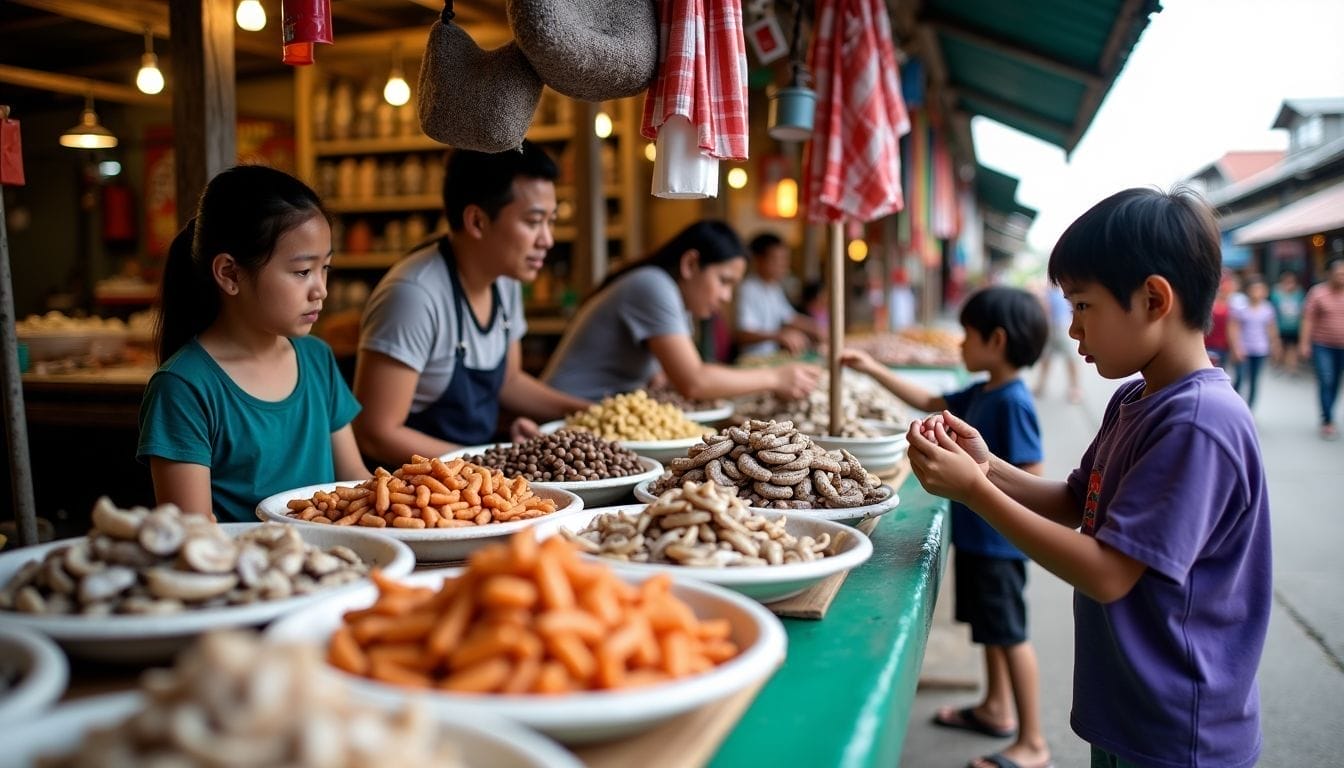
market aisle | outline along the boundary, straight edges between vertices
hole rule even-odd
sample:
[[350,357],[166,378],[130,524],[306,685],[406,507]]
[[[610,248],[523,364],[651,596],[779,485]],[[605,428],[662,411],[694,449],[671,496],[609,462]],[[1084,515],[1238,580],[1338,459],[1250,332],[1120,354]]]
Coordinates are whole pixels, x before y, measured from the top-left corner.
[[[1259,766],[1271,767],[1328,764],[1344,751],[1344,731],[1339,730],[1336,701],[1344,700],[1344,610],[1332,587],[1344,582],[1344,560],[1337,551],[1344,538],[1344,520],[1339,499],[1344,491],[1344,442],[1324,443],[1315,436],[1315,388],[1311,379],[1264,374],[1256,412],[1269,481],[1274,522],[1276,600],[1260,676],[1266,745]],[[950,623],[950,580],[945,577],[923,670],[923,679],[944,684],[922,688],[916,697],[901,763],[916,768],[965,765],[970,758],[1006,746],[1008,742],[932,726],[928,720],[939,706],[974,702],[979,692],[954,685],[982,679],[980,649],[969,645],[964,627]],[[1028,585],[1031,636],[1041,663],[1042,718],[1059,768],[1088,765],[1088,747],[1068,728],[1073,652],[1071,589],[1045,570],[1032,565]],[[1047,477],[1061,477],[1069,471],[1093,435],[1115,383],[1101,379],[1090,366],[1083,371],[1084,403],[1074,406],[1064,400],[1064,373],[1057,366],[1038,405],[1045,442]]]

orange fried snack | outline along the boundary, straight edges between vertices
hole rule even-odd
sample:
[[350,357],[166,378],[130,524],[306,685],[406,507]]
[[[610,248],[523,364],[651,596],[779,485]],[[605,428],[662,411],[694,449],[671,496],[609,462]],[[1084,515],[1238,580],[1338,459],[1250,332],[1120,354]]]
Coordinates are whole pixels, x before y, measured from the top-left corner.
[[328,645],[328,662],[346,672],[396,685],[471,693],[548,694],[634,687],[698,674],[738,655],[727,619],[702,620],[671,592],[671,578],[660,574],[636,586],[621,580],[606,566],[581,560],[572,544],[555,536],[538,545],[532,531],[519,531],[505,544],[490,545],[473,553],[466,570],[436,591],[407,585],[373,574],[380,595],[371,607],[346,613]]
[[317,492],[310,498],[289,500],[287,515],[302,521],[383,528],[420,529],[462,527],[527,519],[551,513],[557,509],[554,500],[537,497],[524,477],[506,478],[501,472],[457,459],[446,462],[413,455],[412,461],[391,473],[379,467],[372,478],[357,486],[338,486],[330,492]]

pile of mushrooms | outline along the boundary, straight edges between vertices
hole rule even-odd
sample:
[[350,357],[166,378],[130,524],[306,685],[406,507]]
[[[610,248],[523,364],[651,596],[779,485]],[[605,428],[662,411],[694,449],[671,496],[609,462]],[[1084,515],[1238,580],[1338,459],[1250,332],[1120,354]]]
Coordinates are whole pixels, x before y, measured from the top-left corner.
[[360,579],[369,568],[349,547],[335,546],[324,551],[305,543],[293,526],[269,522],[232,539],[215,523],[201,517],[183,514],[175,505],[121,510],[104,496],[93,507],[91,532],[77,543],[51,550],[44,559],[27,563],[0,591],[0,609],[36,614],[160,614],[286,598]]

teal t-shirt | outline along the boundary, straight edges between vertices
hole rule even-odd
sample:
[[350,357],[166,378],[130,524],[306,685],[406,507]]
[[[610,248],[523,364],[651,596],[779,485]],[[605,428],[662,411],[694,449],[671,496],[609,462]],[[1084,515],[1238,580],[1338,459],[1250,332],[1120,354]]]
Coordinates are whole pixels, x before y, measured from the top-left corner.
[[331,349],[317,337],[291,339],[297,356],[298,380],[295,389],[281,401],[263,401],[243,391],[194,339],[166,361],[150,379],[140,410],[140,435],[136,458],[146,463],[151,456],[209,467],[215,515],[221,521],[254,521],[257,502],[273,494],[307,485],[335,481],[331,434],[350,423],[361,408],[338,371]]

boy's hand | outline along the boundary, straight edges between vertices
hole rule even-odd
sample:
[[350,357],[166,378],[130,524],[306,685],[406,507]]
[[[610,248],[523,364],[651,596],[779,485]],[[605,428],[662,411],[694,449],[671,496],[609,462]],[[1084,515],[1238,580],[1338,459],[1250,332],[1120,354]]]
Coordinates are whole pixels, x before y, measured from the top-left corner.
[[942,413],[927,417],[926,421],[937,420],[941,422],[958,446],[972,458],[986,475],[988,475],[991,455],[986,443],[980,433],[968,423],[952,414],[944,409]]
[[879,364],[866,352],[855,349],[846,348],[842,350],[839,359],[841,364],[845,366],[861,372],[867,373],[878,368]]
[[[960,446],[944,420],[934,415],[925,421],[912,423],[909,433],[909,457],[913,472],[927,491],[965,504],[976,485],[985,481],[985,469]],[[976,433],[976,438],[983,447],[983,442]]]

